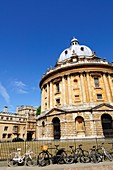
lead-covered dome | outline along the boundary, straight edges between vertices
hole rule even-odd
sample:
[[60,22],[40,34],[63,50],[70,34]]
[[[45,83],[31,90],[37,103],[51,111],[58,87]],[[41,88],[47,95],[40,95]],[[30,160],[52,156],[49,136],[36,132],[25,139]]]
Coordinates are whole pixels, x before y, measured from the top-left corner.
[[61,54],[58,60],[58,62],[62,62],[62,61],[67,59],[75,55],[80,56],[90,57],[94,54],[93,53],[90,48],[84,45],[79,45],[79,44],[78,40],[74,37],[71,41],[70,47],[64,50]]

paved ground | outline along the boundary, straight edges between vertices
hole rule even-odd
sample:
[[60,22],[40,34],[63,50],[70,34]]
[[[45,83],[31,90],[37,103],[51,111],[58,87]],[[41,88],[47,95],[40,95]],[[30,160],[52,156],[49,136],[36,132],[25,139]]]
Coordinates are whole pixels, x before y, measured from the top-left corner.
[[81,163],[73,164],[65,165],[67,164],[59,165],[51,165],[43,167],[36,166],[34,167],[21,166],[15,167],[8,167],[6,166],[6,162],[0,162],[0,170],[13,170],[11,169],[16,170],[113,170],[113,161],[111,162],[102,162],[97,164],[91,163],[85,164]]

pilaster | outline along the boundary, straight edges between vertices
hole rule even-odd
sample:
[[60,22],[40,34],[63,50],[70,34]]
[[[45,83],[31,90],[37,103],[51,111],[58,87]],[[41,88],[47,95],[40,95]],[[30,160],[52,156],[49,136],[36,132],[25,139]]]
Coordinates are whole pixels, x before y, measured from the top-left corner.
[[91,93],[91,89],[90,80],[90,76],[88,72],[86,74],[87,83],[88,89],[89,101],[91,104],[93,101]]
[[69,105],[73,104],[72,103],[72,96],[71,83],[71,75],[68,75],[68,95]]
[[83,77],[83,73],[80,73],[80,84],[81,86],[82,98],[84,104],[86,102],[86,98],[85,89]]
[[53,106],[53,84],[54,83],[50,82],[50,108],[54,107]]
[[103,77],[105,89],[107,100],[108,102],[112,101],[110,99],[110,92],[109,92],[107,79],[105,74],[103,74]]
[[66,103],[66,93],[65,80],[64,75],[62,78],[62,105],[64,105],[65,107]]

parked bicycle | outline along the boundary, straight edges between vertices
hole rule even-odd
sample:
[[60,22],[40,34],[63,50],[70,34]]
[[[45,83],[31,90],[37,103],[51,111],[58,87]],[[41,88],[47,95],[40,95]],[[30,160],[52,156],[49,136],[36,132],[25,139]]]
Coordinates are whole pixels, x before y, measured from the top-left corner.
[[65,160],[65,161],[67,164],[77,162],[86,163],[90,162],[89,153],[88,151],[82,149],[82,144],[78,145],[79,146],[75,149],[72,148],[75,146],[69,146],[71,150],[70,154],[67,154],[67,156]]
[[100,145],[98,145],[97,150],[97,151],[102,157],[103,162],[105,160],[107,160],[112,161],[113,159],[112,155],[110,155],[112,154],[108,152],[103,145],[105,144],[103,143]]
[[25,154],[21,155],[21,148],[17,148],[17,151],[15,152],[13,152],[9,154],[7,162],[8,166],[15,166],[22,165],[33,166],[37,165],[37,155],[30,150],[28,150]]
[[[64,149],[65,148],[59,148],[61,149],[57,148],[60,146],[59,145],[55,145],[55,148],[49,148],[48,145],[44,145],[40,148],[43,150],[39,153],[38,157],[38,161],[37,161],[39,166],[44,166],[48,165],[52,162],[54,164],[60,164],[65,163],[65,159],[67,155]],[[54,149],[55,150],[55,154],[50,153],[49,150],[52,149],[50,150]]]
[[89,154],[90,162],[97,163],[102,162],[102,156],[98,151],[98,150],[95,145],[93,146],[92,147],[89,152]]

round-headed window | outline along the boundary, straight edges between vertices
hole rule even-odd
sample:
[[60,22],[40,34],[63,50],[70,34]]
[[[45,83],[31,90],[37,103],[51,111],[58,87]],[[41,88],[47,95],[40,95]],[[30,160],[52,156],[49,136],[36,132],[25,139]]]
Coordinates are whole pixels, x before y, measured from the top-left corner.
[[42,125],[42,127],[45,127],[45,122],[43,120]]
[[84,51],[84,47],[81,47],[81,51]]
[[68,53],[67,49],[65,52],[65,55],[69,54]]

